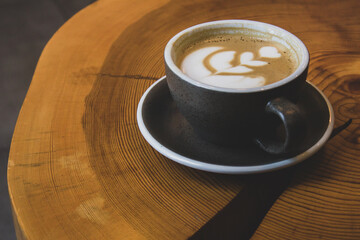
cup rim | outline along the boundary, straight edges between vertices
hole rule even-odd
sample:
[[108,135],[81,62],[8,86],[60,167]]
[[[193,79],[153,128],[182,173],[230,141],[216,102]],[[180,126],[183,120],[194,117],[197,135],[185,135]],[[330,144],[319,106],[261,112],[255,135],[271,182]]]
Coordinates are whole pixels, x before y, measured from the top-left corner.
[[[309,62],[309,53],[307,48],[303,42],[297,37],[293,34],[284,29],[274,25],[266,23],[250,20],[231,19],[229,20],[223,20],[207,22],[196,25],[183,30],[171,38],[167,44],[164,51],[164,56],[165,62],[170,69],[178,76],[183,80],[189,83],[198,87],[203,88],[214,91],[236,93],[247,93],[264,91],[282,86],[295,79],[299,76],[305,71],[308,66]],[[268,29],[271,33],[271,31],[275,30],[284,34],[288,35],[293,41],[297,42],[300,47],[303,57],[299,65],[293,73],[277,82],[266,85],[259,87],[239,89],[219,87],[206,84],[195,80],[191,78],[181,71],[177,65],[174,62],[171,56],[171,51],[175,43],[179,38],[185,34],[204,27],[214,26],[218,25],[222,25],[226,26],[226,24],[242,24],[257,25]]]

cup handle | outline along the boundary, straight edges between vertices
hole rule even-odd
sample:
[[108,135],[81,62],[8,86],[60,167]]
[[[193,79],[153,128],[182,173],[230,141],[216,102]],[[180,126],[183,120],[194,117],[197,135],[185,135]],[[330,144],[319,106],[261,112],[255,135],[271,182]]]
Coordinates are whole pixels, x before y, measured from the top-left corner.
[[276,125],[270,123],[265,126],[261,126],[260,128],[262,131],[254,139],[260,148],[267,152],[271,154],[282,154],[291,152],[296,150],[299,144],[304,138],[306,130],[306,126],[303,114],[297,105],[284,98],[277,98],[272,100],[267,103],[265,109],[265,113],[274,119],[278,119],[277,121],[278,123],[280,119],[280,125],[282,128],[283,135],[280,139],[276,131]]

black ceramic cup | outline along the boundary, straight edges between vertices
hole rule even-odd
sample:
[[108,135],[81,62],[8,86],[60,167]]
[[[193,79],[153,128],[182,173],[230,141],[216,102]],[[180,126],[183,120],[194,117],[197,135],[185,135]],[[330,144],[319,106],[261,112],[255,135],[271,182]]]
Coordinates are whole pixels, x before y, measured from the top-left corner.
[[[301,111],[296,104],[299,94],[305,85],[309,61],[309,54],[307,49],[300,39],[287,31],[276,26],[260,22],[245,20],[223,20],[200,24],[184,30],[173,37],[168,43],[164,51],[166,77],[170,92],[178,108],[191,125],[196,133],[204,139],[218,144],[227,145],[247,144],[251,142],[259,145],[259,147],[269,153],[276,154],[291,153],[297,149],[307,128]],[[183,52],[183,45],[197,40],[201,34],[228,28],[244,31],[254,31],[272,36],[272,41],[277,41],[289,47],[298,61],[297,67],[292,74],[274,83],[258,87],[240,89],[219,87],[206,84],[195,80],[184,74],[176,64],[176,60]]]

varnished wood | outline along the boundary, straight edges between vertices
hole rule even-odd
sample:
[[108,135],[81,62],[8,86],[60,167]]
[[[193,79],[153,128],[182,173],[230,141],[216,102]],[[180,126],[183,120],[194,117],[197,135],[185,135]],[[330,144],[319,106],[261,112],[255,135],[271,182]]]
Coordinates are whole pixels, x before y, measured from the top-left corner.
[[[19,239],[184,239],[189,237],[208,236],[204,226],[211,225],[211,219],[232,200],[239,203],[239,224],[249,222],[240,226],[247,237],[255,231],[252,239],[360,239],[360,176],[359,172],[360,130],[360,33],[359,0],[343,1],[231,1],[209,0],[195,1],[137,0],[131,1],[99,0],[74,16],[49,41],[40,58],[29,90],[20,112],[12,142],[8,166],[8,185]],[[162,54],[165,44],[174,34],[187,27],[206,21],[232,18],[256,20],[278,25],[299,36],[309,48],[311,59],[308,80],[316,84],[329,98],[334,107],[337,127],[352,117],[354,123],[333,139],[313,158],[291,171],[279,172],[276,177],[260,176],[244,177],[210,174],[181,166],[160,155],[147,144],[137,128],[135,113],[140,96],[154,81],[164,75]],[[258,213],[254,204],[259,204],[262,210]],[[252,200],[264,197],[264,203]],[[290,186],[281,194],[288,181]],[[277,184],[281,178],[286,184]],[[251,213],[245,209],[255,209]]]

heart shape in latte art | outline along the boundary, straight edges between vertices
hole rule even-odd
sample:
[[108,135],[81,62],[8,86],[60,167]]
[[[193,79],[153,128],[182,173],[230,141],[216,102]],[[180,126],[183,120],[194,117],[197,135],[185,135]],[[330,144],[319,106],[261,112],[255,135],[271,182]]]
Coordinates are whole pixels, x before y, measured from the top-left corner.
[[[264,86],[266,83],[266,78],[257,72],[260,72],[256,69],[270,64],[266,59],[280,58],[281,56],[277,48],[270,46],[262,46],[256,54],[250,51],[240,52],[225,49],[224,47],[206,47],[195,50],[186,56],[182,62],[181,69],[186,75],[200,82],[215,86],[229,88],[248,88]],[[254,59],[257,55],[259,59]]]

